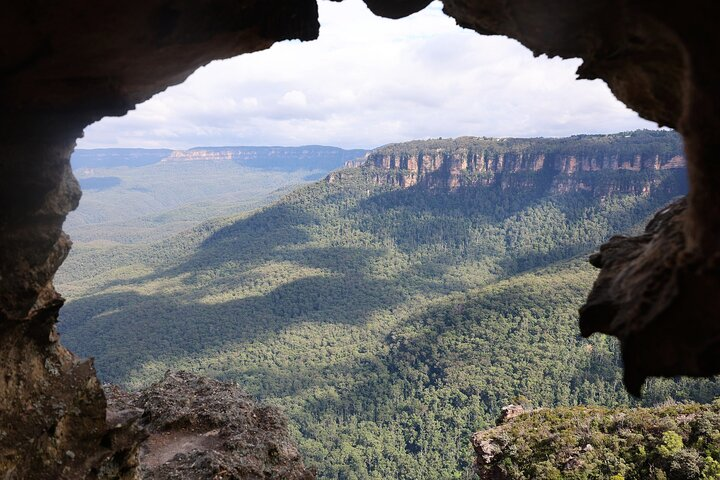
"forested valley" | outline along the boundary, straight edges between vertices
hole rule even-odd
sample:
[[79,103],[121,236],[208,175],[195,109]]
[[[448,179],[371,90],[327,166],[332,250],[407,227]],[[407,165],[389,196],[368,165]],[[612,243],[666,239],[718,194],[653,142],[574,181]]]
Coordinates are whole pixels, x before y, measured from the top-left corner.
[[[710,402],[720,394],[720,383],[714,380],[658,379],[647,382],[642,400],[629,398],[622,385],[619,351],[614,339],[598,336],[585,339],[578,334],[577,313],[597,273],[585,260],[603,241],[616,234],[638,233],[656,211],[686,190],[685,170],[680,168],[652,171],[602,171],[571,174],[600,188],[561,191],[549,189],[548,171],[522,172],[522,182],[495,182],[448,189],[377,182],[381,168],[369,164],[296,189],[264,208],[207,222],[158,243],[130,245],[85,245],[73,252],[56,283],[68,299],[59,324],[64,343],[80,355],[93,356],[101,379],[135,389],[157,379],[167,370],[185,369],[238,383],[251,394],[280,406],[287,414],[308,464],[317,466],[322,479],[431,479],[474,478],[471,433],[494,425],[501,407],[514,401],[539,407],[585,405],[621,406],[654,405],[670,400]],[[654,187],[639,194],[636,185],[650,180]],[[677,149],[676,139],[668,134],[669,150]]]

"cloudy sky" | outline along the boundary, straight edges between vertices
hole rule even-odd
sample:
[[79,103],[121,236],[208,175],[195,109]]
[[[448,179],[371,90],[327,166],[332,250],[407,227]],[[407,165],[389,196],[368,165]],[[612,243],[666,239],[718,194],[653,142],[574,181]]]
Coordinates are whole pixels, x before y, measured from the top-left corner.
[[616,101],[602,81],[577,81],[575,72],[580,60],[537,58],[517,42],[501,37],[485,37],[459,27],[442,13],[439,1],[423,11],[402,20],[381,19],[371,14],[360,0],[345,0],[342,4],[320,0],[320,39],[313,42],[281,42],[269,50],[213,63],[195,72],[186,82],[157,95],[122,118],[106,118],[86,129],[85,138],[78,141],[78,148],[119,147],[164,147],[181,149],[197,146],[317,144],[369,148],[392,142],[431,137],[480,136],[562,136],[580,133],[608,133],[641,128],[657,128]]

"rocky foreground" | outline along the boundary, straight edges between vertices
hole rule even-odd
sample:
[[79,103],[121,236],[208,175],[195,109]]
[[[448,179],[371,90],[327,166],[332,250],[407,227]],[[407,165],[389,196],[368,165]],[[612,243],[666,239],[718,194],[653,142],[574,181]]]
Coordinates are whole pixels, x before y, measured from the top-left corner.
[[284,415],[275,408],[258,404],[235,385],[197,376],[187,372],[168,372],[162,380],[139,392],[128,393],[114,386],[105,386],[108,403],[108,423],[132,427],[134,434],[146,437],[138,449],[138,467],[136,472],[105,472],[106,477],[140,478],[150,480],[211,479],[216,480],[253,479],[311,480],[315,478],[315,472],[306,468],[294,443],[290,440]]
[[610,409],[599,407],[569,407],[531,411],[513,410],[500,421],[497,427],[476,433],[471,440],[477,454],[476,469],[481,480],[562,479],[590,479],[601,478],[615,480],[633,479],[662,480],[720,479],[720,400],[710,405],[690,404],[669,405],[652,408],[632,408]]

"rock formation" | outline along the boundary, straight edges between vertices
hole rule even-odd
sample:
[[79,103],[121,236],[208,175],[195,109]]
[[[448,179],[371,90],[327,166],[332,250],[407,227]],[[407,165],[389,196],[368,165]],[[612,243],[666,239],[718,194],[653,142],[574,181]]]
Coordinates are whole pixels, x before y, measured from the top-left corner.
[[[666,375],[682,366],[682,374],[697,376],[711,376],[720,370],[720,325],[717,321],[717,312],[709,299],[720,290],[720,284],[718,256],[707,258],[687,249],[684,229],[688,213],[688,201],[683,199],[672,204],[657,214],[647,227],[644,235],[637,237],[613,237],[589,261],[602,270],[587,301],[580,311],[580,325],[582,333],[587,336],[595,332],[612,334],[622,339],[626,386],[631,393],[639,396],[645,377]],[[683,318],[688,322],[677,321]]]
[[162,380],[139,392],[127,393],[114,386],[105,386],[108,402],[108,410],[111,418],[129,418],[135,428],[147,436],[139,448],[139,475],[142,480],[192,480],[210,478],[219,480],[242,479],[312,480],[316,475],[304,466],[296,446],[289,439],[285,417],[276,408],[258,405],[234,385],[196,376],[186,372],[167,373]]
[[521,405],[510,404],[505,406],[501,409],[501,415],[496,422],[497,425],[501,425],[527,412],[527,410]]
[[[617,192],[645,195],[662,185],[662,175],[632,175],[632,173],[651,173],[661,171],[685,171],[686,164],[679,136],[673,132],[657,132],[639,131],[613,135],[585,135],[559,139],[497,139],[466,137],[455,139],[416,141],[390,145],[376,149],[367,154],[365,164],[374,183],[408,188],[415,185],[452,190],[465,187],[498,185],[502,188],[546,188],[552,193],[587,191],[600,198]],[[612,172],[628,172],[623,178],[611,178]],[[330,175],[329,180],[333,181],[344,174],[341,170]]]
[[[46,2],[6,1],[0,21],[0,113],[0,144],[4,150],[0,171],[0,334],[0,475],[4,478],[90,478],[112,469],[132,474],[132,429],[105,423],[105,400],[90,363],[80,362],[58,343],[54,325],[62,300],[53,288],[52,278],[71,245],[61,229],[66,214],[77,206],[80,191],[68,165],[70,152],[85,126],[107,115],[121,115],[159,91],[184,80],[192,71],[212,60],[267,48],[276,41],[293,38],[309,41],[318,35],[316,0],[151,0]],[[718,371],[716,330],[706,328],[717,317],[720,239],[720,164],[715,157],[720,149],[720,70],[717,66],[720,38],[715,29],[720,5],[710,0],[635,2],[617,0],[605,2],[494,0],[444,0],[444,11],[461,25],[483,34],[505,35],[519,40],[536,54],[581,58],[580,77],[604,79],[618,98],[646,118],[677,129],[684,138],[691,187],[686,208],[669,222],[660,222],[630,248],[615,249],[613,259],[595,262],[604,270],[590,297],[590,307],[601,297],[604,307],[582,326],[585,334],[600,330],[621,337],[625,359],[643,358],[637,362],[628,361],[627,377],[638,380],[645,375],[707,374]],[[430,0],[365,0],[375,13],[396,18],[421,10]],[[661,300],[648,293],[648,284],[663,285]],[[676,254],[655,255],[660,244]],[[646,343],[665,347],[639,353]],[[647,271],[654,258],[666,262],[653,268]],[[652,369],[632,371],[637,365],[653,365]],[[642,308],[626,299],[642,299]]]

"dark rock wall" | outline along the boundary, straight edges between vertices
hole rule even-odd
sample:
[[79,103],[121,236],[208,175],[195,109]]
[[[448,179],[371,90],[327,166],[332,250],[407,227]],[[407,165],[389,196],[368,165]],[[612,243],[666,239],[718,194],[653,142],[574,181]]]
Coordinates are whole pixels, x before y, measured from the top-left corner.
[[646,228],[645,234],[638,237],[613,237],[589,261],[601,270],[587,301],[580,311],[580,325],[582,334],[587,336],[595,332],[617,335],[622,340],[625,384],[631,394],[639,395],[646,376],[666,376],[673,372],[695,376],[710,376],[720,371],[720,328],[718,324],[717,296],[720,291],[720,281],[718,257],[708,258],[688,249],[685,230],[688,212],[688,201],[684,199],[672,204],[659,212]]
[[[0,408],[0,475],[4,478],[93,478],[133,474],[133,427],[104,422],[105,401],[90,364],[79,362],[57,342],[54,325],[62,300],[52,287],[52,277],[71,245],[60,229],[66,214],[78,204],[79,190],[67,163],[75,141],[87,125],[107,115],[120,115],[154,94],[185,79],[192,71],[212,60],[267,48],[275,41],[292,38],[311,40],[319,33],[316,0],[68,0],[60,3],[39,0],[5,1],[0,19],[0,201]],[[720,69],[718,63],[720,36],[715,31],[720,5],[711,0],[579,2],[575,0],[444,0],[445,11],[461,24],[482,34],[501,34],[516,38],[536,53],[582,58],[581,77],[604,79],[618,98],[645,117],[679,130],[684,137],[691,187],[686,208],[664,227],[653,228],[631,249],[618,250],[612,261],[596,261],[604,269],[588,305],[603,305],[583,312],[583,333],[600,331],[620,336],[628,366],[628,377],[637,382],[646,375],[707,374],[718,371],[717,350],[720,334],[717,324],[720,220],[720,164],[715,157],[720,149]],[[365,0],[377,14],[398,18],[423,8],[430,0]],[[672,354],[662,348],[639,349],[656,337],[659,344],[683,354]],[[651,276],[645,267],[661,260],[663,265]],[[648,282],[667,286],[654,294],[648,291]],[[661,256],[652,253],[658,244],[670,245]],[[644,299],[642,308],[627,299]]]
[[81,192],[70,168],[69,157],[85,126],[107,115],[120,115],[169,86],[183,81],[191,72],[212,60],[267,48],[276,41],[292,38],[308,40],[318,36],[317,6],[314,0],[210,0],[205,2],[148,0],[125,2],[71,0],[64,2],[29,1],[4,3],[0,23],[0,139],[3,155],[0,164],[0,337],[0,478],[9,479],[134,478],[138,434],[130,425],[106,422],[105,399],[90,362],[81,362],[59,344],[54,327],[63,299],[53,289],[52,277],[68,253],[71,243],[61,229],[66,215],[77,206]]

